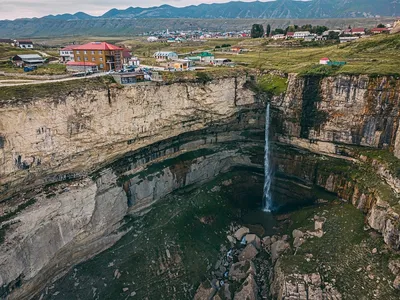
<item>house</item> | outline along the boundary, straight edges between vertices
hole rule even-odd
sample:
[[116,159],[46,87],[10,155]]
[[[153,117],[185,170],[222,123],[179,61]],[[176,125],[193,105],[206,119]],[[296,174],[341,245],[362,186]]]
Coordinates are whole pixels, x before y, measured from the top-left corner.
[[96,63],[92,62],[81,61],[81,62],[72,61],[68,61],[66,64],[66,67],[67,71],[72,72],[96,72],[98,71],[98,67]]
[[230,59],[222,58],[216,58],[218,59],[214,59],[213,64],[217,66],[228,65],[232,62]]
[[201,52],[199,55],[201,63],[202,62],[207,63],[211,63],[214,59],[214,55],[212,53],[208,52]]
[[342,43],[351,42],[356,40],[360,38],[357,36],[353,36],[355,37],[339,37],[340,43]]
[[73,48],[77,46],[75,45],[70,45],[65,47],[60,50],[59,51],[60,55],[60,59],[62,63],[66,63],[69,61],[74,61],[74,55]]
[[179,59],[178,58],[178,54],[176,52],[168,51],[159,51],[154,53],[153,57],[160,61],[173,60]]
[[273,41],[274,40],[285,39],[285,35],[283,34],[276,34],[272,36]]
[[294,32],[287,32],[286,35],[286,39],[290,39],[294,37]]
[[123,58],[123,63],[125,64],[129,64],[130,59],[132,58],[132,54],[131,50],[124,48],[122,52]]
[[33,66],[40,66],[44,64],[46,62],[45,61],[40,55],[36,54],[26,54],[22,55],[15,55],[12,59],[14,65],[18,67]]
[[311,33],[308,31],[297,31],[299,32],[294,32],[293,38],[298,39],[304,39],[305,37],[310,35]]
[[348,28],[344,30],[343,33],[345,35],[351,35],[352,33],[352,29],[350,28]]
[[10,39],[0,39],[0,43],[5,44],[10,44],[10,45],[14,43],[14,41]]
[[319,64],[324,65],[328,65],[328,62],[331,60],[328,58],[321,58]]
[[168,63],[167,68],[168,66],[168,69],[180,70],[181,71],[187,70],[194,65],[193,61],[184,59],[180,59],[182,60],[175,60],[174,62]]
[[354,28],[352,29],[351,30],[351,35],[365,35],[365,28]]
[[150,42],[154,42],[158,41],[158,38],[153,36],[151,36],[147,38],[147,41]]
[[123,69],[123,48],[104,42],[92,42],[84,45],[77,46],[73,48],[74,56],[76,62],[89,62],[93,63],[97,66],[99,71],[117,71]]
[[305,42],[311,42],[315,40],[317,36],[315,34],[312,34],[305,36],[304,39]]
[[371,32],[372,34],[376,34],[389,33],[390,31],[390,29],[386,28],[373,28],[372,30],[371,28]]
[[140,66],[140,62],[139,58],[134,56],[135,57],[131,57],[128,63],[129,66]]
[[32,49],[33,47],[33,42],[30,40],[16,40],[15,42],[14,40],[14,45],[17,47],[25,49]]
[[242,52],[242,51],[241,47],[236,46],[232,46],[234,47],[231,47],[231,52],[239,53]]
[[113,77],[117,83],[122,84],[132,84],[145,81],[145,77],[144,73],[140,72],[130,72],[128,73],[119,73],[113,74]]

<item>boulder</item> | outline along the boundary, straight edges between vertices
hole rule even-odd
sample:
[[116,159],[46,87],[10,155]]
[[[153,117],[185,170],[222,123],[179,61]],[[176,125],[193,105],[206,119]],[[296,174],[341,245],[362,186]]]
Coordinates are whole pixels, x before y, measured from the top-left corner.
[[199,288],[198,288],[194,297],[194,300],[212,300],[217,291],[217,289],[213,287],[212,286],[209,282],[204,282],[200,284]]
[[326,220],[326,218],[322,217],[315,216],[314,218],[315,222],[314,227],[316,231],[320,231],[320,230],[322,231],[323,230],[323,226]]
[[259,253],[253,244],[248,244],[240,254],[239,257],[239,261],[251,260],[252,259]]
[[248,260],[245,261],[241,261],[234,264],[230,267],[229,273],[229,277],[233,279],[234,280],[239,281],[246,278],[250,274],[256,275],[256,270],[253,262]]
[[213,299],[214,300],[232,300],[231,291],[230,293],[229,283],[225,283],[223,287],[221,288],[220,289]]
[[301,246],[305,241],[305,239],[300,237],[296,237],[294,240],[293,245],[293,247],[297,248]]
[[245,236],[246,244],[252,244],[258,249],[260,249],[261,244],[260,239],[256,234],[248,234]]
[[400,290],[400,275],[398,275],[395,279],[393,283],[393,287],[398,290]]
[[390,270],[393,274],[394,275],[400,275],[400,260],[393,260],[389,262],[389,266],[388,264]]
[[258,291],[258,287],[255,280],[254,275],[250,274],[242,285],[239,291],[235,293],[234,300],[245,300],[243,299],[250,300],[257,300]]
[[249,228],[245,227],[243,227],[239,228],[234,234],[234,237],[239,241],[241,241],[243,237],[244,236],[249,233]]
[[304,237],[304,233],[301,231],[297,229],[295,229],[294,231],[293,229],[292,235],[294,239],[297,238],[302,238]]
[[231,244],[235,244],[236,242],[235,238],[230,235],[228,235],[227,238]]
[[277,241],[271,245],[271,254],[272,262],[274,263],[281,254],[287,250],[291,248],[290,247],[289,243],[282,240],[279,240]]
[[272,243],[271,238],[270,236],[267,236],[262,239],[262,244],[266,247],[270,247]]

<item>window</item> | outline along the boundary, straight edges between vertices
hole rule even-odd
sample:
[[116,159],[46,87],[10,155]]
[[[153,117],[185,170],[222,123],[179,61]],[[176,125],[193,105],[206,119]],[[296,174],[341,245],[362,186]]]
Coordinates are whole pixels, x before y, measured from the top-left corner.
[[101,61],[103,61],[103,58],[101,57],[98,59]]
[[94,62],[95,61],[95,57],[92,57],[92,61]]
[[95,53],[95,51],[91,51],[91,54],[94,55]]
[[99,66],[100,69],[103,69],[104,67],[103,63],[102,65],[101,63]]
[[80,53],[79,49],[78,51],[76,51],[77,54],[81,54]]
[[85,49],[84,54],[87,54],[87,51]]
[[84,59],[86,61],[88,61],[88,57],[85,56]]
[[79,61],[81,61],[81,57],[78,56],[77,59]]
[[102,51],[98,51],[98,52],[101,56],[102,52]]

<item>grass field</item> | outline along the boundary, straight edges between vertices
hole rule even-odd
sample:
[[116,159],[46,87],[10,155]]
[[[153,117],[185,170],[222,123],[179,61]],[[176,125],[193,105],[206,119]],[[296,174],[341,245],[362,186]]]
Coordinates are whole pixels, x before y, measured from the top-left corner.
[[[155,64],[152,55],[157,51],[175,51],[182,57],[191,55],[191,52],[212,51],[217,58],[225,57],[230,59],[245,68],[261,70],[278,70],[288,73],[319,74],[325,75],[346,74],[355,74],[396,75],[400,74],[398,67],[400,63],[400,35],[387,35],[375,36],[363,39],[348,44],[322,45],[313,44],[311,47],[304,44],[300,46],[290,47],[264,39],[210,39],[206,41],[189,41],[181,43],[150,43],[143,37],[132,38],[112,37],[104,38],[100,37],[58,38],[51,40],[36,41],[54,46],[74,43],[81,44],[93,41],[105,41],[127,47],[146,64]],[[15,54],[33,53],[37,51],[20,49],[8,46],[0,46],[0,62],[3,61],[3,65],[0,70],[4,70],[4,62]],[[346,61],[346,65],[339,68],[322,66],[318,64],[321,57],[328,57],[332,60],[339,61]],[[238,55],[228,52],[222,52],[220,46],[225,45],[237,45],[249,51]],[[61,74],[65,71],[61,68],[49,68],[49,70],[42,70],[40,74]],[[43,48],[42,50],[52,55],[57,56],[57,48]],[[5,68],[8,72],[13,71]]]

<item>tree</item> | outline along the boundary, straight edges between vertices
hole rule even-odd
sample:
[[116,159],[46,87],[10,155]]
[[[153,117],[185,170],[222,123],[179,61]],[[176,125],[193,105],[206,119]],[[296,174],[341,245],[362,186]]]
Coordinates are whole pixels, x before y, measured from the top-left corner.
[[327,38],[327,40],[339,40],[339,34],[338,32],[330,31],[329,32]]
[[263,37],[264,33],[264,29],[262,24],[253,24],[252,26],[251,33],[251,37],[254,38],[258,38]]
[[271,28],[270,24],[268,24],[266,30],[266,36],[269,37],[271,32]]
[[281,29],[282,28],[277,28],[273,31],[272,32],[273,35],[278,34],[285,34],[285,30]]
[[380,24],[376,27],[379,28],[385,28],[387,27],[383,24]]

